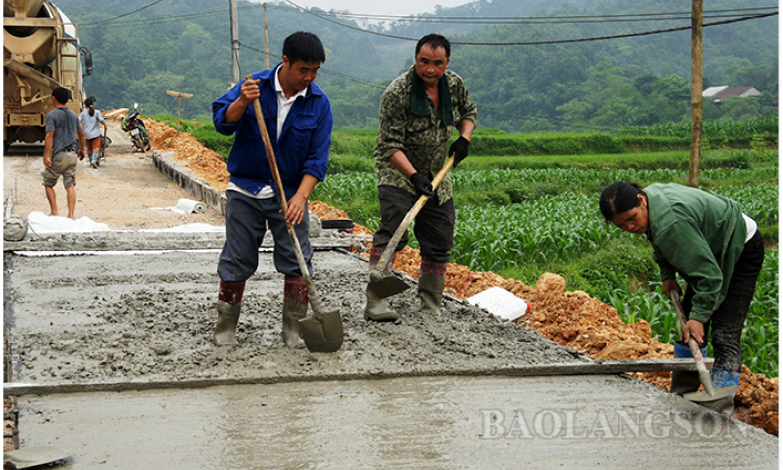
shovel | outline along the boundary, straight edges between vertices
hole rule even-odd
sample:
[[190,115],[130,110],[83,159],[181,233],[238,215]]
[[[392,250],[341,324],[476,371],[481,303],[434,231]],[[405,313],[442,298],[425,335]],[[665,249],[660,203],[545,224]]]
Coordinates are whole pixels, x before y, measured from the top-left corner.
[[[690,401],[703,403],[716,401],[735,394],[737,387],[722,387],[717,390],[714,389],[710,375],[707,369],[699,347],[695,339],[691,337],[688,342],[691,351],[698,371],[700,380],[705,390],[704,392],[696,392],[684,394],[683,397]],[[673,303],[680,323],[681,331],[685,330],[687,321],[680,300],[678,291],[671,290],[669,295]]]
[[[370,274],[370,281],[368,285],[368,289],[381,299],[397,294],[409,288],[408,284],[403,280],[392,273],[384,269],[393,255],[402,236],[406,231],[418,213],[428,200],[430,196],[422,195],[406,215],[401,223],[393,235],[386,248],[382,254],[376,267]],[[446,162],[442,168],[435,177],[431,183],[434,192],[454,163],[454,156],[452,155]]]
[[[299,320],[300,334],[310,352],[334,352],[340,349],[343,341],[343,329],[342,320],[338,310],[325,312],[321,310],[319,298],[315,290],[297,237],[292,224],[286,221],[286,226],[303,276],[308,290],[310,305],[313,311],[312,315]],[[258,123],[259,130],[263,139],[269,163],[277,190],[282,210],[285,215],[288,209],[282,182],[279,173],[273,149],[268,134],[259,100],[256,98],[253,103]],[[246,80],[252,80],[252,76],[247,76]]]

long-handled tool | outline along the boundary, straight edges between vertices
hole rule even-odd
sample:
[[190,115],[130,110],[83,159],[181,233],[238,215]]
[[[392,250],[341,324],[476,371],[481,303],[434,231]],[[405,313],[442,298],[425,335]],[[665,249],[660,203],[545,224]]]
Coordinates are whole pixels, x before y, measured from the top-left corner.
[[[409,288],[408,284],[403,280],[392,273],[385,270],[386,266],[393,255],[402,236],[406,231],[418,213],[428,200],[430,196],[422,195],[406,215],[396,230],[383,253],[382,254],[376,267],[370,274],[370,281],[367,287],[380,299],[382,299],[399,293]],[[454,163],[454,156],[452,155],[437,174],[431,183],[434,192]]]
[[[312,352],[335,352],[341,347],[344,333],[341,316],[338,310],[325,312],[321,310],[319,298],[313,284],[293,226],[289,221],[285,223],[297,257],[298,262],[308,290],[310,305],[313,311],[312,315],[299,320],[300,334],[305,343],[308,350]],[[288,208],[283,186],[279,173],[273,149],[264,120],[263,112],[257,97],[253,102],[259,128],[265,147],[283,213],[287,212]],[[252,76],[247,76],[246,80],[252,80]]]
[[[702,385],[704,386],[705,392],[697,392],[685,394],[682,396],[690,401],[699,402],[710,402],[719,400],[729,396],[733,396],[736,391],[736,387],[722,387],[718,390],[714,389],[710,375],[707,369],[702,355],[697,342],[693,337],[689,337],[688,344],[694,359]],[[680,299],[679,294],[676,290],[671,290],[669,294],[673,304],[680,323],[681,332],[685,330],[687,321]]]

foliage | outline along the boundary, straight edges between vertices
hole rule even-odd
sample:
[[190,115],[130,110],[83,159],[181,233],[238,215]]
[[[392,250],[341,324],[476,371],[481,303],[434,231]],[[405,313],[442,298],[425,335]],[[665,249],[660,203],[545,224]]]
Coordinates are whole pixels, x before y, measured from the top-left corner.
[[[543,272],[556,272],[564,276],[569,290],[582,290],[615,307],[623,320],[630,323],[643,319],[650,323],[654,335],[661,341],[670,342],[679,336],[678,323],[670,303],[661,293],[657,265],[653,262],[649,243],[642,237],[623,232],[602,220],[597,208],[598,193],[609,183],[619,180],[633,181],[645,185],[655,182],[676,182],[684,184],[687,178],[687,152],[603,155],[484,157],[469,158],[450,174],[454,185],[457,219],[452,260],[478,271],[489,271],[533,285]],[[778,181],[777,150],[738,150],[706,152],[704,162],[712,162],[711,167],[701,170],[702,189],[737,200],[748,215],[756,220],[768,246],[764,266],[743,334],[744,363],[755,372],[777,377],[778,291]],[[312,197],[345,209],[353,220],[376,231],[379,211],[374,173],[365,170],[329,174],[326,182],[316,187]],[[418,247],[415,236],[411,236],[410,246]],[[525,162],[534,163],[534,168],[524,168]],[[736,162],[742,163],[741,168],[731,167]]]
[[[521,43],[525,46],[460,45],[453,48],[450,68],[462,76],[479,108],[479,125],[514,132],[608,132],[620,126],[635,126],[689,120],[690,37],[684,32],[558,44],[529,44],[574,38],[597,38],[684,26],[682,20],[663,21],[577,22],[520,25],[513,22],[490,27],[453,22],[437,24],[438,30],[456,42],[497,43]],[[140,9],[121,1],[57,0],[56,4],[78,25],[81,45],[93,52],[95,74],[84,78],[87,94],[97,97],[101,109],[127,107],[135,101],[149,114],[175,113],[179,104],[183,118],[209,118],[212,103],[232,81],[232,55],[228,9],[205,0],[170,0]],[[319,34],[328,54],[317,81],[332,101],[336,129],[377,129],[379,98],[386,86],[412,63],[413,44],[398,37],[418,37],[433,30],[432,22],[392,22],[365,27],[388,36],[373,35],[358,30],[364,26],[349,18],[330,22],[283,2],[268,2],[270,66],[279,62],[283,38],[299,29]],[[755,86],[763,96],[718,106],[707,103],[704,114],[708,119],[757,117],[775,114],[778,91],[777,42],[778,38],[777,17],[704,28],[705,59],[704,63],[705,85]],[[675,0],[646,1],[552,1],[483,0],[452,8],[437,8],[438,16],[533,17],[543,20],[553,17],[681,12],[683,4]],[[238,18],[241,76],[264,68],[263,4],[240,1]],[[734,1],[716,0],[709,5],[711,10],[740,8]],[[165,94],[169,90],[195,94],[194,99],[178,99]]]

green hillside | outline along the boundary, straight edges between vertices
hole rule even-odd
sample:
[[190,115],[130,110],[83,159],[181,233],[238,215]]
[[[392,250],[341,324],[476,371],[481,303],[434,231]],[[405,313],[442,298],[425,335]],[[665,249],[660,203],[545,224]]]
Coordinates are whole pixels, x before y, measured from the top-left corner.
[[[417,22],[404,21],[366,25],[355,17],[341,17],[322,10],[300,11],[284,1],[268,4],[270,63],[278,63],[282,40],[297,29],[318,33],[327,49],[327,60],[317,81],[332,99],[336,128],[376,128],[379,97],[388,82],[411,64],[415,39],[428,32],[442,32],[454,42],[451,68],[464,77],[479,110],[480,127],[494,127],[509,132],[560,131],[611,131],[619,127],[675,122],[689,119],[690,87],[690,31],[552,44],[539,43],[637,34],[686,26],[690,2],[667,0],[609,0],[554,1],[481,0],[454,8],[438,8],[435,14],[420,15]],[[143,6],[120,1],[60,0],[55,3],[78,25],[82,45],[94,54],[94,74],[84,80],[88,93],[97,98],[100,109],[127,107],[137,101],[146,113],[176,113],[177,99],[165,95],[166,89],[195,94],[193,100],[181,100],[183,118],[203,118],[211,115],[211,102],[225,90],[232,77],[228,5],[200,0],[167,0]],[[760,98],[704,108],[706,118],[752,118],[777,112],[773,105],[778,95],[778,16],[704,27],[705,85],[753,86],[765,93]],[[239,2],[239,60],[242,75],[264,68],[263,6],[259,3]],[[716,0],[705,3],[705,25],[753,13],[777,11],[777,5],[753,0],[740,1]],[[485,17],[504,18],[504,24],[477,22]]]

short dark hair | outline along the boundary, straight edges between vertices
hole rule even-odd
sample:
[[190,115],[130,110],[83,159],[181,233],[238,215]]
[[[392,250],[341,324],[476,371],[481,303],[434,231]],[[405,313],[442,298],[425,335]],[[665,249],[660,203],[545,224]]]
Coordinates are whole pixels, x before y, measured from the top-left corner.
[[68,89],[61,87],[56,87],[52,92],[52,96],[61,104],[66,105],[70,98],[70,92]]
[[429,45],[432,49],[436,49],[439,47],[443,47],[445,50],[447,58],[450,58],[450,43],[448,39],[441,35],[435,34],[430,34],[421,38],[418,42],[416,46],[415,53],[416,57],[418,55],[423,45]]
[[314,34],[307,32],[300,31],[292,34],[285,39],[282,52],[283,56],[287,57],[290,63],[301,61],[309,63],[325,63],[325,52],[322,44],[319,38]]
[[599,204],[600,210],[605,220],[609,222],[618,215],[639,206],[641,202],[638,197],[639,194],[646,195],[638,184],[620,181],[613,183],[606,187],[601,194]]

